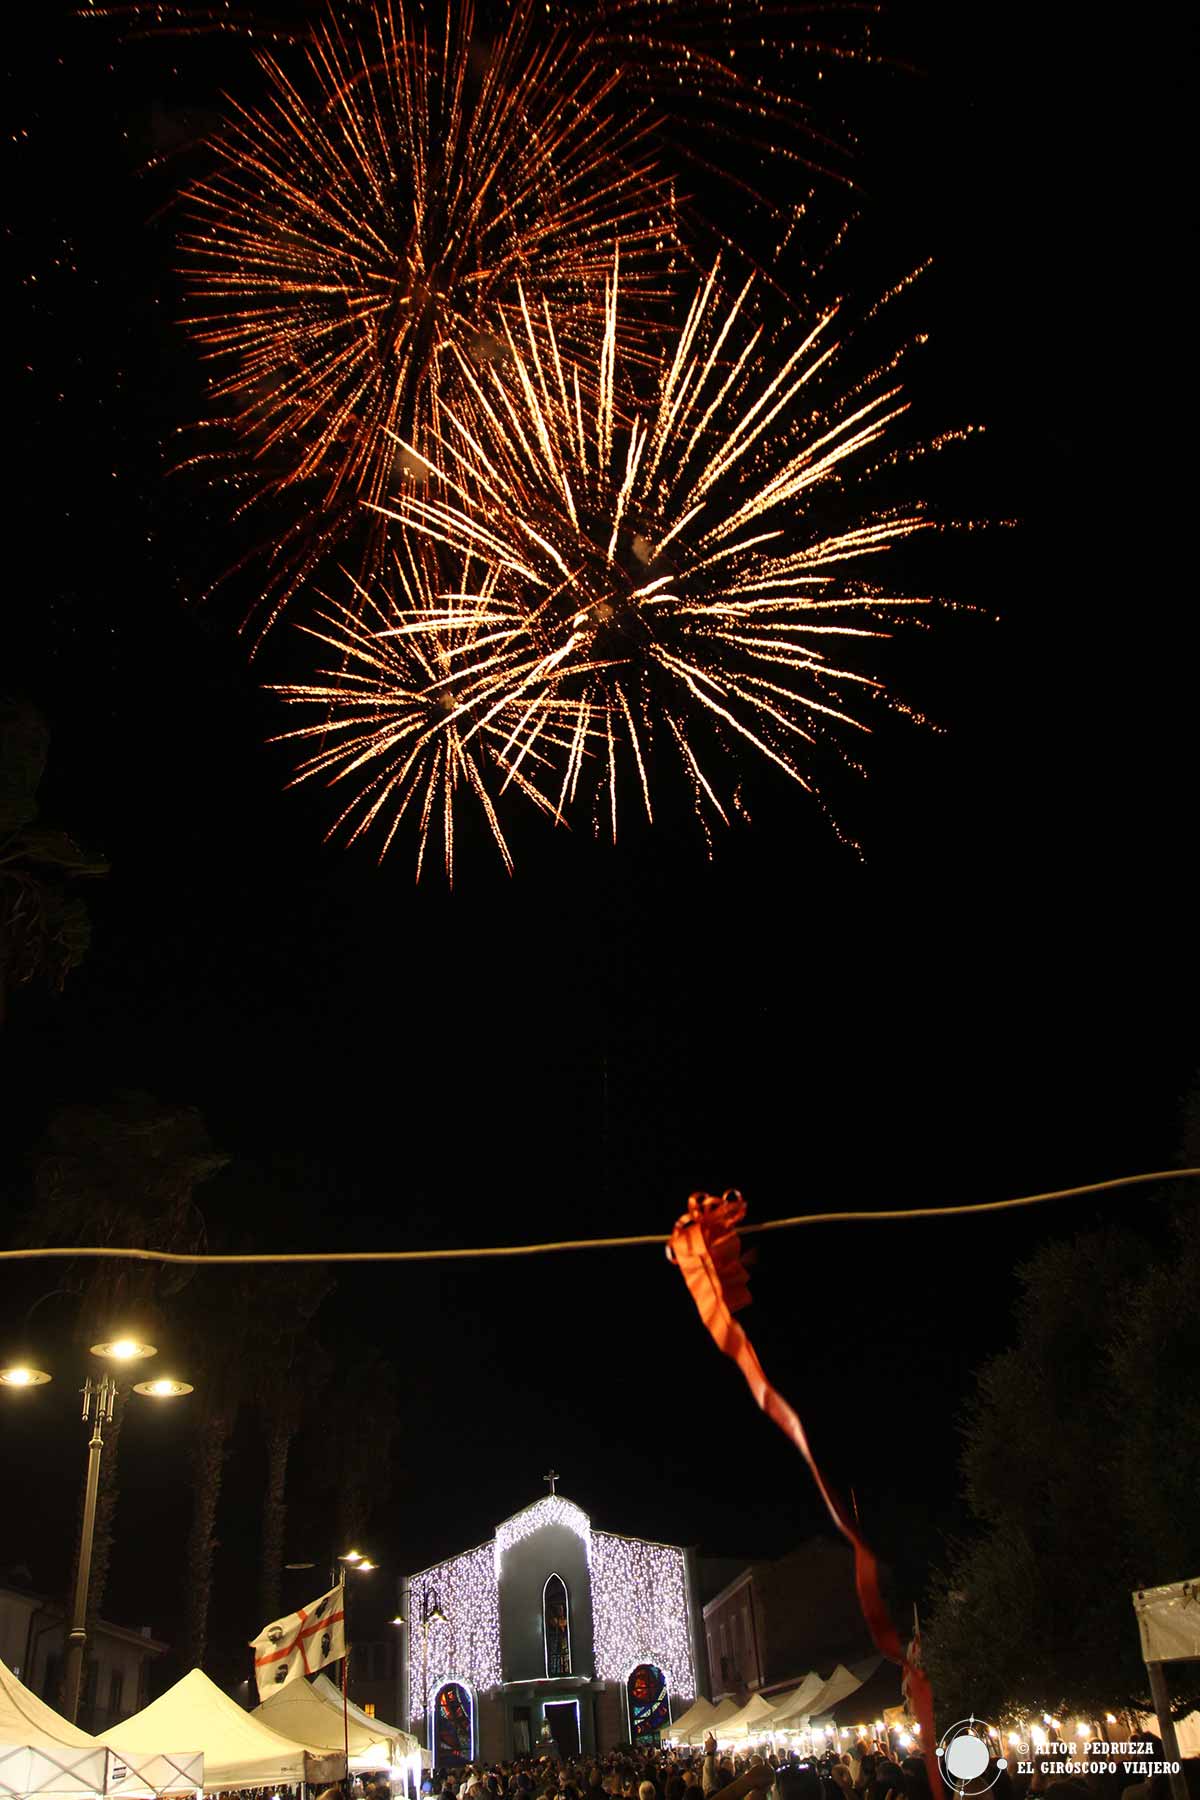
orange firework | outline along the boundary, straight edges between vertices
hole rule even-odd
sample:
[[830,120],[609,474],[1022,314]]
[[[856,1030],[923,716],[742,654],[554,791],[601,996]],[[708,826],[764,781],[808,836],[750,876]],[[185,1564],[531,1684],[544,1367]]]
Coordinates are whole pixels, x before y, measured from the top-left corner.
[[479,37],[472,0],[447,0],[431,14],[379,0],[347,36],[333,20],[316,30],[296,79],[270,54],[260,56],[269,98],[255,110],[236,109],[215,141],[216,168],[188,191],[184,249],[194,337],[220,367],[213,391],[234,443],[231,461],[250,503],[293,489],[294,507],[272,541],[267,623],[360,517],[360,504],[384,501],[413,467],[394,439],[422,447],[444,398],[469,411],[471,389],[464,376],[502,352],[514,321],[517,290],[554,296],[560,337],[582,355],[603,329],[603,276],[618,240],[641,303],[660,294],[672,227],[672,191],[655,167],[648,115],[618,98],[619,75],[599,69],[583,38],[536,18],[534,0],[518,0],[494,42]]
[[472,733],[504,728],[496,759],[509,782],[548,757],[558,763],[553,810],[560,819],[589,788],[616,832],[621,764],[633,773],[648,818],[653,816],[654,771],[672,763],[683,771],[700,814],[729,819],[717,765],[726,752],[751,748],[805,789],[812,789],[811,752],[819,732],[867,731],[856,701],[882,684],[855,664],[870,639],[884,636],[898,609],[926,603],[879,586],[864,573],[879,556],[927,523],[920,509],[871,511],[856,492],[855,471],[906,406],[886,371],[842,393],[830,379],[838,352],[834,311],[823,312],[786,354],[744,322],[747,288],[731,302],[721,299],[714,269],[665,355],[655,390],[642,411],[621,416],[618,282],[613,269],[598,368],[582,370],[561,351],[552,308],[523,305],[522,327],[507,338],[508,359],[481,372],[459,360],[468,408],[444,402],[426,490],[405,492],[391,516],[488,573],[472,596],[482,645],[471,675]]

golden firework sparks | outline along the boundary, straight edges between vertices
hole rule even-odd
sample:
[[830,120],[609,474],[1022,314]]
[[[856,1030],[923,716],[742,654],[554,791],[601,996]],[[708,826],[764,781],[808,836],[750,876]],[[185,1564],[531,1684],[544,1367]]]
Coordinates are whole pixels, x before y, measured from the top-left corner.
[[656,391],[641,412],[622,413],[618,274],[615,265],[606,292],[606,325],[596,368],[583,370],[561,347],[552,307],[522,298],[522,324],[508,335],[509,359],[482,372],[459,360],[469,407],[443,400],[427,489],[404,493],[389,516],[488,572],[473,599],[497,614],[484,705],[472,730],[503,728],[498,758],[510,783],[552,744],[563,747],[553,810],[560,819],[589,786],[616,836],[620,767],[631,767],[648,818],[664,747],[688,779],[698,812],[729,819],[713,757],[750,748],[811,792],[811,753],[819,732],[866,732],[860,701],[882,685],[856,664],[869,639],[885,636],[899,610],[928,603],[881,587],[863,573],[876,558],[929,523],[920,509],[873,511],[855,493],[854,470],[907,406],[887,371],[842,393],[831,377],[839,350],[835,309],[822,313],[783,356],[745,316],[749,284],[731,301],[722,298],[714,268],[664,357]]
[[216,168],[187,191],[184,271],[192,298],[188,327],[219,369],[212,392],[234,446],[221,460],[254,502],[293,489],[296,507],[272,543],[268,620],[361,516],[359,503],[382,501],[415,465],[395,448],[396,435],[419,447],[445,396],[470,409],[462,373],[506,352],[519,284],[531,295],[554,294],[560,336],[582,353],[603,327],[603,284],[614,238],[619,239],[641,301],[660,297],[672,226],[672,187],[656,169],[648,114],[618,96],[619,74],[599,69],[581,37],[536,18],[533,0],[518,0],[494,42],[480,37],[471,0],[446,0],[430,13],[379,0],[347,35],[333,18],[313,33],[300,73],[291,73],[273,53],[259,56],[269,95],[257,109],[235,108],[215,140]]
[[379,574],[369,588],[350,577],[349,604],[324,596],[314,622],[299,629],[334,654],[331,666],[317,671],[313,681],[273,685],[284,700],[317,710],[318,722],[281,733],[276,741],[305,742],[314,747],[301,762],[292,784],[323,777],[331,787],[348,782],[352,794],[328,834],[343,832],[351,843],[372,829],[382,832],[380,857],[387,853],[405,816],[417,819],[417,879],[423,871],[431,839],[440,835],[447,878],[454,879],[455,808],[465,794],[475,798],[508,870],[513,861],[488,785],[510,780],[544,812],[554,813],[532,776],[548,767],[544,753],[525,758],[518,769],[504,749],[521,710],[512,646],[522,629],[520,611],[497,594],[495,576],[469,555],[462,560],[457,583],[449,579],[449,561],[428,540],[397,532],[388,547],[388,580]]

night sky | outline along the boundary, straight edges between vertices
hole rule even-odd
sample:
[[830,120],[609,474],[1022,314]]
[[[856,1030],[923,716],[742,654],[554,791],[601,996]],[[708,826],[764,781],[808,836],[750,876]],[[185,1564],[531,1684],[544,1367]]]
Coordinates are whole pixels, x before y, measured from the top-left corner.
[[[63,994],[20,993],[4,1034],[3,1151],[14,1206],[22,1159],[55,1103],[135,1087],[200,1106],[216,1141],[290,1195],[254,1224],[264,1247],[452,1245],[667,1230],[693,1190],[741,1187],[756,1218],[834,1207],[969,1202],[1172,1164],[1196,1059],[1186,842],[1195,829],[1183,676],[1192,575],[1183,540],[1184,474],[1176,459],[1184,97],[1181,11],[1142,12],[1116,33],[1094,8],[913,5],[894,7],[879,29],[897,64],[842,77],[838,92],[860,137],[848,287],[935,259],[909,309],[931,340],[910,372],[921,431],[983,423],[987,434],[927,471],[941,514],[1019,523],[940,539],[925,565],[958,603],[888,651],[888,677],[939,729],[881,716],[864,784],[831,761],[820,771],[831,810],[864,847],[860,861],[784,778],[749,775],[751,821],[706,844],[684,812],[629,827],[618,844],[519,824],[513,878],[469,820],[453,893],[435,868],[413,888],[410,835],[383,869],[370,848],[324,844],[334,800],[320,788],[284,791],[289,754],[264,742],[283,720],[263,685],[294,652],[282,645],[253,666],[236,631],[245,589],[197,598],[228,561],[220,505],[168,469],[200,394],[196,357],[177,326],[168,178],[138,170],[182,142],[250,65],[244,45],[180,40],[135,45],[53,3],[24,8],[9,25],[11,319],[7,565],[1,684],[32,695],[53,724],[44,814],[111,858],[111,877],[90,888],[95,943]],[[655,1250],[346,1275],[334,1328],[396,1357],[407,1411],[395,1491],[374,1522],[371,1549],[393,1574],[490,1536],[494,1523],[537,1495],[549,1464],[600,1525],[732,1555],[780,1554],[821,1524],[796,1453],[763,1420],[703,1334],[679,1277]],[[1115,1215],[1153,1223],[1153,1206],[1121,1196],[991,1222],[805,1231],[762,1240],[749,1324],[765,1362],[890,1554],[920,1564],[958,1517],[955,1424],[975,1366],[1012,1332],[1013,1268],[1045,1239]],[[172,1636],[181,1616],[186,1421],[179,1415],[128,1433],[109,1616]],[[63,1588],[84,1445],[66,1378],[0,1427],[40,1490],[36,1522],[22,1482],[0,1487],[4,1542],[52,1592]],[[223,1508],[214,1625],[233,1644],[252,1632],[259,1450],[251,1426],[239,1437]],[[50,1266],[4,1279],[12,1312],[56,1283]]]

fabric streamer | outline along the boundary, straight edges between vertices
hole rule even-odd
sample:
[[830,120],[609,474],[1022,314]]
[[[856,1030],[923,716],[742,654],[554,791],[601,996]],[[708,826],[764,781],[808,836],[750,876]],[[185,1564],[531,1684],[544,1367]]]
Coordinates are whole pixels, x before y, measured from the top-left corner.
[[806,1462],[833,1522],[854,1550],[857,1591],[862,1612],[877,1650],[903,1669],[904,1686],[920,1726],[925,1763],[934,1800],[941,1800],[943,1790],[938,1762],[931,1687],[923,1667],[904,1650],[881,1593],[877,1559],[842,1502],[831,1489],[814,1458],[799,1416],[768,1380],[748,1336],[732,1315],[750,1303],[751,1296],[737,1229],[747,1210],[741,1194],[732,1190],[721,1197],[698,1193],[690,1197],[687,1211],[677,1222],[666,1249],[667,1258],[680,1268],[702,1320],[720,1350],[739,1366],[760,1409],[790,1438]]

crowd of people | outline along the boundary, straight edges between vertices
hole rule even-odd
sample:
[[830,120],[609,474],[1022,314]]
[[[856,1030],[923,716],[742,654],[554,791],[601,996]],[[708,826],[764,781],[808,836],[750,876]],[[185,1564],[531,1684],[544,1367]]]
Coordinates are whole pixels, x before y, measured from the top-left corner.
[[[489,1764],[477,1763],[425,1775],[422,1785],[424,1800],[758,1800],[909,1800],[931,1800],[926,1764],[920,1755],[898,1754],[890,1741],[859,1741],[846,1751],[803,1756],[796,1751],[748,1753],[738,1756],[720,1752],[711,1737],[701,1750],[625,1748],[596,1757],[565,1761],[556,1751]],[[1065,1775],[1049,1767],[1050,1759],[1034,1757],[1031,1774],[1002,1770],[987,1790],[994,1800],[1123,1800],[1167,1800],[1169,1784],[1166,1775],[1144,1776],[1133,1762],[1118,1766],[1117,1773]],[[1149,1736],[1145,1741],[1146,1758],[1162,1760],[1162,1746]]]

